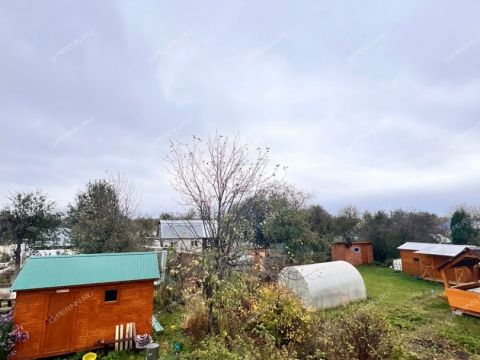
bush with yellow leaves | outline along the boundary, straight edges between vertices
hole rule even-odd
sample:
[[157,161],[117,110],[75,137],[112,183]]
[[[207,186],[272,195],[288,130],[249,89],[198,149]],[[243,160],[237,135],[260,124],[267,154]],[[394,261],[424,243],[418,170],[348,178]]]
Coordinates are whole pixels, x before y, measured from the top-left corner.
[[246,326],[248,330],[255,333],[264,332],[274,338],[275,342],[278,347],[300,344],[304,342],[306,335],[310,333],[314,320],[312,314],[306,310],[299,298],[286,289],[275,285],[267,285],[259,289]]
[[227,337],[216,335],[218,336],[210,336],[200,343],[198,348],[191,353],[187,354],[182,354],[181,359],[186,360],[256,360],[260,359],[265,360],[296,360],[299,358],[294,354],[290,353],[285,349],[279,349],[271,342],[261,347],[248,336],[243,336]]
[[[194,340],[199,341],[197,349],[187,359],[265,359],[286,360],[295,359],[324,360],[373,360],[402,358],[391,329],[383,314],[371,306],[359,304],[345,309],[337,316],[322,316],[318,313],[307,311],[299,298],[287,289],[273,284],[259,284],[244,275],[235,274],[227,280],[221,282],[213,298],[207,301],[200,293],[187,300],[186,313],[184,320],[184,327]],[[216,332],[207,335],[208,311],[208,301],[215,301]]]
[[325,332],[321,346],[326,354],[326,359],[345,360],[378,360],[402,358],[401,350],[396,341],[391,327],[388,322],[386,316],[370,305],[360,305],[345,310],[336,318],[329,325]]

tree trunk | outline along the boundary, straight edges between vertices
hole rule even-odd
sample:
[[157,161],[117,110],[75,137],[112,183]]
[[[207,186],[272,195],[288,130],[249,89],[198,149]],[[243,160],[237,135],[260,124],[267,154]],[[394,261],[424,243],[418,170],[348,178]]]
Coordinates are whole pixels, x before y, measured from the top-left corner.
[[21,261],[21,247],[22,243],[21,241],[17,241],[16,245],[15,256],[15,277],[17,276],[20,271]]
[[214,306],[212,298],[213,298],[214,292],[214,284],[212,284],[210,275],[205,279],[204,284],[204,293],[208,303],[207,324],[207,333],[210,334],[214,333],[216,330],[216,320],[214,312]]
[[215,318],[214,314],[213,303],[210,301],[208,308],[208,313],[207,332],[208,334],[212,334],[216,329]]

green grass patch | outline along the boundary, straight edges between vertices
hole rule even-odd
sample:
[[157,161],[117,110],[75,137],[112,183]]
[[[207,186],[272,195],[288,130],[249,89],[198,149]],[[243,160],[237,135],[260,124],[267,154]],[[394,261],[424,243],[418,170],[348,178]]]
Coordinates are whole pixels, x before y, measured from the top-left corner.
[[[442,284],[424,280],[396,272],[391,269],[372,266],[362,266],[358,268],[366,284],[369,302],[374,304],[386,314],[389,321],[405,337],[406,347],[412,346],[415,350],[420,352],[419,358],[423,359],[428,357],[421,356],[423,351],[431,356],[438,356],[437,359],[462,358],[458,353],[464,350],[471,354],[464,358],[478,358],[476,354],[480,355],[480,318],[464,315],[466,316],[453,317],[446,298],[443,294],[444,290]],[[415,344],[422,344],[416,349]]]
[[192,347],[192,342],[181,326],[183,320],[184,306],[178,305],[172,309],[167,313],[158,313],[155,315],[165,330],[154,337],[154,340],[160,344],[160,350],[161,358],[167,360],[174,359],[178,359],[178,354],[174,347],[176,343],[181,344],[181,352],[189,352]]
[[452,328],[448,328],[443,331],[440,334],[444,337],[456,343],[460,344],[469,351],[475,354],[480,354],[480,340],[478,334],[472,334],[464,333]]

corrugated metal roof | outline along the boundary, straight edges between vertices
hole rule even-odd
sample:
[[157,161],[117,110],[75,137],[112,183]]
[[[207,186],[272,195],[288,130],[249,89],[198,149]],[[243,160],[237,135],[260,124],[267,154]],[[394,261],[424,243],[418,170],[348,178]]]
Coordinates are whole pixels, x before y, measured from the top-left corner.
[[85,254],[81,255],[71,255],[50,257],[32,256],[28,258],[19,274],[11,287],[11,291],[15,291],[73,286],[142,280],[156,279],[160,277],[157,257],[156,253],[148,252],[138,253]]
[[452,267],[454,268],[466,266],[474,266],[479,264],[480,258],[480,247],[470,247],[465,249],[460,253],[458,255],[451,258],[436,268],[439,270],[443,268],[447,268]]
[[[159,236],[163,239],[193,239],[206,238],[209,231],[207,223],[204,225],[203,220],[161,220],[159,225],[160,227]],[[215,223],[212,224],[215,226]]]
[[[350,244],[352,245],[361,244],[372,244],[372,242],[370,241],[363,240],[361,241],[354,241]],[[332,244],[346,244],[346,242],[342,240],[340,241],[336,241]]]
[[399,250],[412,250],[417,251],[432,245],[432,243],[428,243],[412,242],[407,242],[396,248]]
[[456,256],[466,248],[472,247],[471,246],[463,245],[442,244],[430,243],[407,242],[397,248],[397,249],[402,250],[410,250],[415,251],[415,253],[431,255],[448,256]]

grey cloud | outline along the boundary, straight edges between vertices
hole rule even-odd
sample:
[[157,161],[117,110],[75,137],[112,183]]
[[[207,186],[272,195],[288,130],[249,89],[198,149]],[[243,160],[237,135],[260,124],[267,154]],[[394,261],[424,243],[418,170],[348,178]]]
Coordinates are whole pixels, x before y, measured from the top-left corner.
[[[334,210],[351,202],[367,210],[391,205],[446,212],[456,204],[467,200],[478,201],[472,194],[478,173],[480,142],[470,129],[478,123],[480,45],[465,46],[480,33],[477,16],[480,6],[476,1],[438,6],[434,1],[407,1],[387,4],[370,1],[359,3],[347,0],[330,3],[268,1],[264,2],[139,2],[51,1],[48,7],[36,2],[19,1],[0,4],[0,44],[3,50],[0,60],[0,203],[10,190],[41,187],[62,205],[71,200],[75,191],[89,179],[104,176],[106,171],[121,171],[133,180],[143,199],[143,211],[153,214],[178,206],[163,169],[169,138],[188,140],[193,133],[204,137],[216,130],[227,133],[237,131],[259,145],[270,145],[274,160],[289,166],[288,179],[315,193],[315,200]],[[354,61],[344,61],[354,53]],[[452,61],[444,62],[453,53]]]

